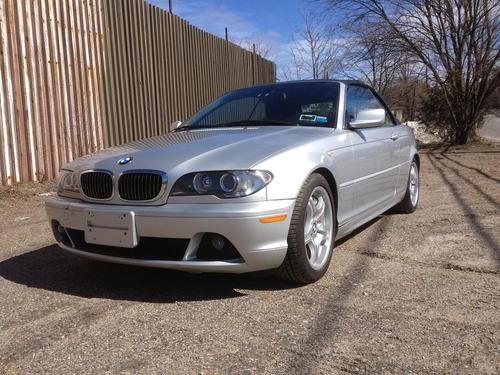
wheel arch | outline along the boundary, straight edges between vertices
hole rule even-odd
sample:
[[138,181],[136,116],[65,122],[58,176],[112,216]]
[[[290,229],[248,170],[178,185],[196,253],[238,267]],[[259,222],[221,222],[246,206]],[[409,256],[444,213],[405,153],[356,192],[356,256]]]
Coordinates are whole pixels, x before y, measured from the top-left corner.
[[337,184],[335,178],[333,174],[329,169],[324,167],[321,167],[316,169],[310,174],[312,174],[316,173],[322,175],[327,181],[329,185],[332,192],[333,196],[335,211],[335,223],[338,228],[338,222],[337,218],[338,210],[338,189]]
[[418,169],[420,170],[420,157],[418,153],[416,153],[413,158],[414,159],[416,160]]

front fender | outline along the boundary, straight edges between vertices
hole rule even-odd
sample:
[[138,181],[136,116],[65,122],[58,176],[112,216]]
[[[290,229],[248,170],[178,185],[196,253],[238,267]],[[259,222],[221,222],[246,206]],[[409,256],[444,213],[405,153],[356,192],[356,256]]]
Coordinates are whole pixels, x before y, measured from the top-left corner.
[[352,179],[353,163],[353,154],[349,136],[347,132],[340,132],[338,134],[303,145],[286,151],[273,156],[257,164],[252,168],[259,169],[268,170],[272,172],[274,176],[273,180],[267,187],[267,196],[269,200],[282,199],[296,199],[301,188],[308,176],[316,170],[320,168],[324,168],[331,172],[335,179],[337,184],[336,189],[339,194],[339,185]]

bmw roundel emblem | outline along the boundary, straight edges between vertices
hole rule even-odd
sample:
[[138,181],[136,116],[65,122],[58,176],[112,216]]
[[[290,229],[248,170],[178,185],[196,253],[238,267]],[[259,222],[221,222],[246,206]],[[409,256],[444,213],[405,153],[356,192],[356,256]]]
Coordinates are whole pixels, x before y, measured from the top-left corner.
[[117,164],[120,165],[125,165],[129,163],[133,160],[133,158],[129,156],[130,157],[125,157],[119,160]]

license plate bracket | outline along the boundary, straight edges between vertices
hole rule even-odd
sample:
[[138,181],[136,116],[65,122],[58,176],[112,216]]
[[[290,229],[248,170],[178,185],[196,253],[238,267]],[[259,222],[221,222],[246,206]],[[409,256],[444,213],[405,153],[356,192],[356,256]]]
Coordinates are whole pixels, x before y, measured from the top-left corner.
[[85,241],[90,244],[109,246],[116,247],[133,248],[138,245],[138,238],[135,223],[135,216],[134,212],[115,212],[111,213],[107,212],[87,210],[87,224],[85,232]]

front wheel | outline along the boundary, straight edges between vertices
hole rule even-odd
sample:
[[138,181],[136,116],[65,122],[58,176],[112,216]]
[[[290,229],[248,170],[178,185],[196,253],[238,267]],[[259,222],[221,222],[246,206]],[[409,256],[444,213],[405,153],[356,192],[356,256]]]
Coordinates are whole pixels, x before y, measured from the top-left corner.
[[297,199],[292,217],[288,238],[288,250],[284,261],[278,270],[280,276],[291,281],[303,284],[311,283],[320,279],[327,270],[331,259],[336,231],[335,218],[335,209],[329,184],[321,174],[312,174],[302,188]]

